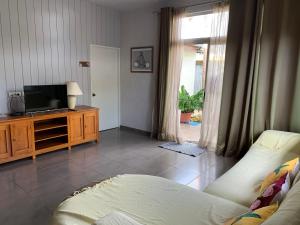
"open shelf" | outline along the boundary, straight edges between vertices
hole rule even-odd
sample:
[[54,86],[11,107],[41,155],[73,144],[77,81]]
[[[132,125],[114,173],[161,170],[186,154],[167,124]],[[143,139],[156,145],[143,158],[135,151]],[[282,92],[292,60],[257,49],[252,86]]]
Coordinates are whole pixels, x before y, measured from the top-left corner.
[[53,118],[35,121],[34,124],[35,146],[36,154],[41,154],[47,152],[52,151],[63,148],[68,147],[68,128],[67,117],[65,116],[63,117]]
[[37,142],[36,145],[36,151],[39,152],[44,152],[49,151],[66,147],[68,147],[68,142],[66,137],[58,137],[60,138],[56,138],[50,141],[45,141]]
[[36,121],[34,124],[35,132],[39,132],[49,130],[63,127],[67,127],[67,117],[60,117],[62,118],[47,119],[49,120]]
[[65,136],[68,136],[68,132],[66,127],[62,127],[58,128],[54,128],[50,130],[50,129],[35,133],[35,142],[38,142],[52,139]]
[[36,138],[35,142],[39,142],[52,139],[60,137],[68,136],[68,134],[62,133],[54,133],[50,135],[46,134],[48,135],[44,134],[46,135],[40,135],[37,137]]
[[36,130],[35,128],[35,132],[39,132],[52,129],[64,127],[68,127],[67,126],[66,124],[62,124],[56,123],[58,124],[46,124],[40,125]]

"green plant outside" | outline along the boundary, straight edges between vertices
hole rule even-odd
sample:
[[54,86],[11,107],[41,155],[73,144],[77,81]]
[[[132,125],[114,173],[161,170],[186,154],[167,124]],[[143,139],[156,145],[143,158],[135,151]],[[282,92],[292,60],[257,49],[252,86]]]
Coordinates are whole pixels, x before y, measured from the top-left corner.
[[184,85],[182,85],[179,92],[179,109],[180,109],[182,113],[192,113],[196,110],[201,110],[203,109],[204,99],[204,89],[201,90],[196,93],[197,94],[191,95],[189,94]]

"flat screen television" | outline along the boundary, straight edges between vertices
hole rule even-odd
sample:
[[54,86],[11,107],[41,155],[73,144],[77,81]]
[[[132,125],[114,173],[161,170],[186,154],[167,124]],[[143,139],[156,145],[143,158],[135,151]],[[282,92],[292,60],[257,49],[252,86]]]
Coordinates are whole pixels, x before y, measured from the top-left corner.
[[25,111],[26,113],[42,111],[54,110],[68,108],[67,93],[67,85],[38,85],[36,86],[24,86]]

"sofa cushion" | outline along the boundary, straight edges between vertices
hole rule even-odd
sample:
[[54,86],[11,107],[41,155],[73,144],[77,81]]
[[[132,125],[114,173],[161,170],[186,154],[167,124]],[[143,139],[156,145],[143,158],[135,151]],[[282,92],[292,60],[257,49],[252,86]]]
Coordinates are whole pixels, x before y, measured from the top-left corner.
[[230,220],[229,222],[225,223],[225,225],[260,225],[276,212],[276,211],[278,208],[278,204],[274,204],[272,205],[257,209],[258,210],[248,212]]
[[257,198],[260,185],[267,174],[284,162],[292,159],[300,155],[300,135],[295,133],[277,131],[273,131],[265,131],[251,147],[247,154],[232,168],[230,170],[207,187],[204,191],[213,195],[219,196],[246,206],[250,207],[251,203]]
[[299,225],[300,223],[300,206],[299,202],[300,196],[300,182],[297,182],[290,190],[278,209],[270,218],[263,223],[263,225],[285,225],[283,224],[290,225]]
[[94,225],[141,225],[141,224],[131,218],[123,213],[114,211],[114,212],[111,213],[102,218],[98,219],[100,220],[95,221]]
[[290,178],[289,173],[286,173],[276,181],[267,188],[266,189],[262,194],[262,195],[257,198],[252,204],[250,208],[252,210],[256,210],[256,209],[270,205],[273,203],[279,203],[283,200],[290,188]]
[[235,216],[239,215],[248,211],[247,208],[238,204],[191,188],[163,178],[143,175],[122,175],[101,183],[61,203],[57,209],[54,216],[54,225],[90,225],[100,218],[105,216],[114,211],[123,212],[131,218],[139,223],[146,225],[206,225],[218,225]]
[[292,186],[294,186],[298,181],[299,183],[300,177],[300,173],[299,171],[293,181]]
[[298,157],[290,161],[284,163],[278,167],[265,178],[261,185],[260,189],[260,193],[264,192],[265,189],[269,186],[275,181],[277,180],[283,175],[289,172],[291,180],[293,180],[299,171],[299,159]]

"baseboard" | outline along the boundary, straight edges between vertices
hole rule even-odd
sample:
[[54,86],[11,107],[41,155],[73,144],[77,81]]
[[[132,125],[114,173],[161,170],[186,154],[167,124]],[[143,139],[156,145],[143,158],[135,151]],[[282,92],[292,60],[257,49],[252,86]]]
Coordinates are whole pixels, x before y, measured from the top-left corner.
[[135,132],[141,134],[145,136],[151,136],[151,132],[138,129],[125,126],[120,126],[120,129],[123,130],[127,130]]

